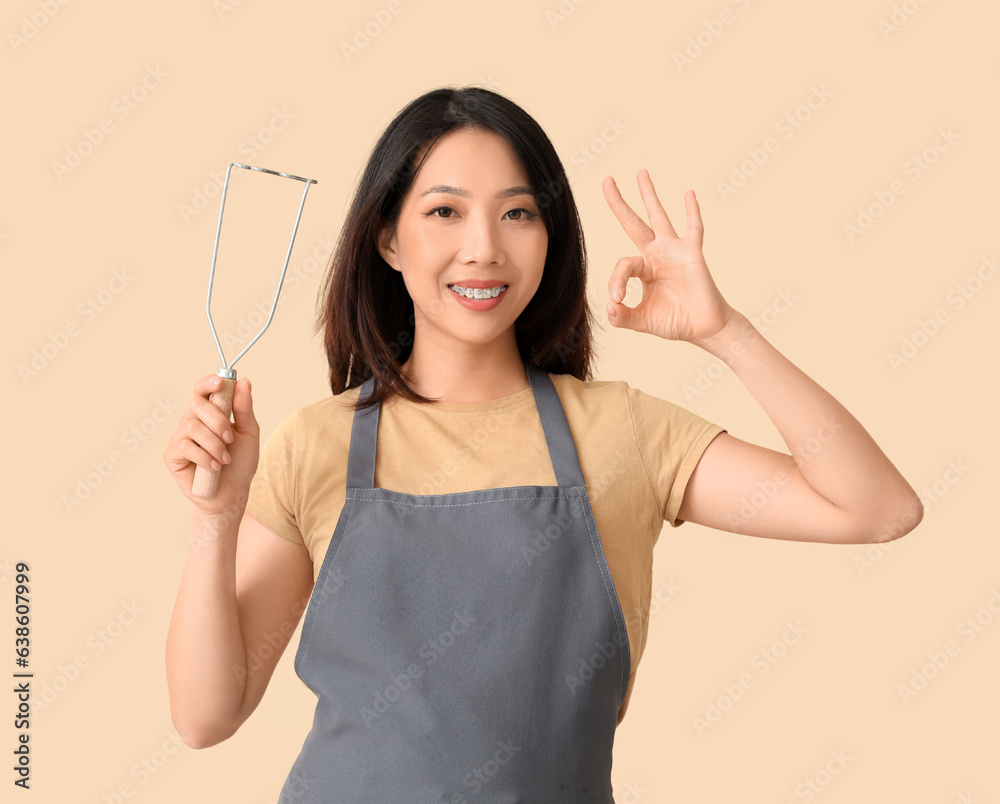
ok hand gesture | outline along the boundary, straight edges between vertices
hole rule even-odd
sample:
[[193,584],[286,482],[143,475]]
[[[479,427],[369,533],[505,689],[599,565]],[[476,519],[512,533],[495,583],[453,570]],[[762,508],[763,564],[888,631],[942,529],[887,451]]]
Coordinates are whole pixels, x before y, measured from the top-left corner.
[[[603,183],[605,198],[624,229],[640,251],[639,256],[623,257],[616,263],[609,282],[609,294],[612,300],[606,306],[612,326],[650,333],[666,339],[686,341],[703,346],[721,334],[739,314],[722,297],[710,274],[702,253],[703,227],[698,204],[693,189],[686,193],[687,228],[684,238],[679,238],[658,199],[648,172],[644,169],[638,175],[639,188],[649,217],[649,226],[624,201],[613,178],[609,176]],[[621,303],[629,277],[638,277],[642,282],[642,302],[631,308]]]

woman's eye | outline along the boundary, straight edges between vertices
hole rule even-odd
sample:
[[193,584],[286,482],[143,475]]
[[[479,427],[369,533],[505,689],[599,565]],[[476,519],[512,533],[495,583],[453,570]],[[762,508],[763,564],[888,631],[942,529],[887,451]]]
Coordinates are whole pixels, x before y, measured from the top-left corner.
[[[537,214],[525,208],[518,208],[508,211],[507,215],[514,215],[510,219],[514,221],[531,221],[538,217]],[[439,213],[454,213],[453,209],[446,206],[442,206],[431,209],[426,215],[432,217],[447,219],[454,216],[450,214],[436,214]]]

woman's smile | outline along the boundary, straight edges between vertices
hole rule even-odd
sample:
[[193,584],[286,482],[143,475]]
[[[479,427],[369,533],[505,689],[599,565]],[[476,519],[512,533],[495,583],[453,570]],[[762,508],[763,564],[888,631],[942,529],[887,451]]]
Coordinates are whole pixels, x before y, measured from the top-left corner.
[[499,306],[509,285],[505,284],[487,286],[481,282],[474,284],[470,280],[462,283],[451,284],[447,285],[462,306],[474,311],[489,311]]
[[[508,142],[496,133],[463,129],[448,133],[430,149],[403,201],[395,228],[386,230],[381,252],[387,263],[402,274],[405,287],[414,305],[415,333],[412,353],[422,365],[438,366],[459,354],[476,363],[508,361],[512,372],[522,373],[514,325],[540,285],[547,255],[548,233],[526,171]],[[466,316],[457,308],[490,315]]]

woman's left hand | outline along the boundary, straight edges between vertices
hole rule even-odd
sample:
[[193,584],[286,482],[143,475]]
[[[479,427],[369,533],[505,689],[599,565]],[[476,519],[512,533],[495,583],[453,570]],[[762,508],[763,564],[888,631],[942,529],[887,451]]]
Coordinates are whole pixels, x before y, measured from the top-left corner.
[[[648,172],[644,169],[638,175],[639,186],[651,225],[646,224],[623,199],[612,176],[606,177],[603,187],[606,200],[631,240],[639,247],[640,255],[620,258],[611,274],[607,310],[612,326],[651,333],[666,339],[687,341],[699,345],[708,343],[721,334],[739,315],[724,299],[713,281],[702,253],[703,229],[699,208],[693,189],[686,193],[687,228],[684,239],[678,237],[658,199]],[[632,309],[621,303],[629,277],[638,277],[642,283],[642,301]]]

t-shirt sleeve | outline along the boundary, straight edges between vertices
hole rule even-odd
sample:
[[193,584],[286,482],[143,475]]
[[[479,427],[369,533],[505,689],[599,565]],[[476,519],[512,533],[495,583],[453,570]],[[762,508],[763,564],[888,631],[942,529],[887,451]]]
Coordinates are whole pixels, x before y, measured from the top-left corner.
[[251,482],[246,511],[282,538],[304,546],[304,539],[299,529],[295,514],[296,474],[298,451],[299,413],[297,411],[278,424],[261,449],[257,471]]
[[685,522],[677,516],[689,478],[707,446],[720,432],[727,432],[724,428],[678,405],[627,386],[627,393],[632,421],[643,465],[665,521],[675,528]]

